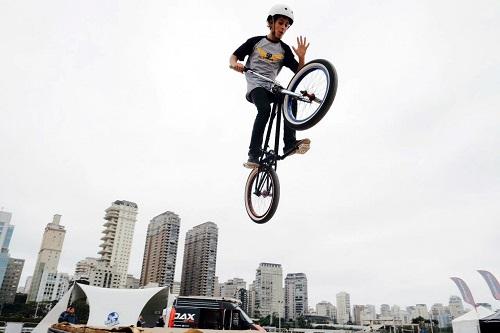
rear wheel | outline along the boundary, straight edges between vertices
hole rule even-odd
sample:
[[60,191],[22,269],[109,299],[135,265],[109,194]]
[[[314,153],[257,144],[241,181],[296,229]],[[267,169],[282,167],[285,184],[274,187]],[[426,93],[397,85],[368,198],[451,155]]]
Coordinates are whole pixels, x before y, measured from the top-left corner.
[[270,167],[260,167],[252,170],[247,180],[245,188],[245,205],[247,213],[252,220],[256,223],[261,224],[265,223],[270,220],[276,211],[279,202],[280,192],[280,187],[278,177],[274,169]]
[[298,130],[304,130],[310,128],[319,122],[325,115],[328,111],[335,97],[337,88],[337,75],[334,67],[329,61],[322,59],[318,59],[310,62],[303,66],[295,75],[290,82],[287,89],[293,92],[309,98],[309,101],[303,101],[291,96],[285,95],[283,105],[283,109],[285,118],[291,127]]

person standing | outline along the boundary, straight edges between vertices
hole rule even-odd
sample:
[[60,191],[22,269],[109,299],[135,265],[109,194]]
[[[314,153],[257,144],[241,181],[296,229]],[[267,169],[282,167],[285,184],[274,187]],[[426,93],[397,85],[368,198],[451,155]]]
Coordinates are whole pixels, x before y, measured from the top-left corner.
[[76,324],[77,322],[77,318],[75,312],[76,311],[75,307],[70,305],[65,311],[61,313],[58,319],[58,323],[67,322],[72,324]]

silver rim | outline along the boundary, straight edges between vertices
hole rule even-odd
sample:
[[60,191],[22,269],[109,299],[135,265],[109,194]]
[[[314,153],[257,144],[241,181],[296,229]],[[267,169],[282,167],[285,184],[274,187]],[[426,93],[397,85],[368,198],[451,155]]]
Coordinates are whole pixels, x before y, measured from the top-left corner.
[[[314,101],[310,103],[299,101],[292,97],[285,95],[283,106],[285,109],[284,115],[289,122],[295,125],[300,125],[306,123],[313,117],[314,117],[321,108],[326,98],[330,85],[330,78],[327,67],[320,63],[312,63],[302,68],[296,76],[292,80],[289,85],[288,89],[296,93],[305,90],[309,93],[313,93],[322,101],[319,103]],[[297,111],[296,116],[293,115],[293,103],[297,103]]]
[[[264,191],[268,191],[265,188],[269,188],[269,193],[265,192],[258,196],[254,194],[255,181],[260,170],[256,169],[252,171],[252,172],[249,178],[253,178],[251,182],[247,182],[247,186],[245,190],[245,202],[246,208],[248,215],[252,217],[253,220],[259,221],[265,218],[271,209],[274,199],[275,184],[271,175],[265,171],[261,171],[267,173],[267,177],[266,181],[269,184],[265,184]],[[250,190],[250,197],[247,196]]]

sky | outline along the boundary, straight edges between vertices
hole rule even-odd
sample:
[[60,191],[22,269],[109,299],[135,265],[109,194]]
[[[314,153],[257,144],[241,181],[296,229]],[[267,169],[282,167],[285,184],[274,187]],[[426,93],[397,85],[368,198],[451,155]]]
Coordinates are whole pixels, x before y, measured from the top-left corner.
[[[351,294],[351,304],[447,304],[450,296],[460,294],[449,277],[456,276],[465,279],[477,301],[499,306],[476,269],[488,270],[500,278],[499,246],[500,186],[500,42],[500,3],[496,1],[393,1],[290,1],[296,20],[282,40],[295,47],[297,36],[306,36],[310,44],[305,61],[324,57],[334,64],[338,73],[338,94],[328,114],[314,127],[296,135],[312,139],[309,153],[288,158],[277,166],[282,191],[278,210],[271,221],[263,225],[253,224],[246,214],[242,195],[249,171],[243,167],[256,110],[244,97],[246,86],[244,76],[227,68],[230,54],[248,38],[268,33],[265,21],[270,5],[268,0],[242,4],[232,1],[0,1],[0,207],[11,213],[15,229],[10,248],[11,256],[26,260],[20,285],[33,271],[44,228],[59,213],[67,232],[58,270],[73,274],[77,260],[98,256],[104,211],[115,199],[137,202],[139,210],[128,271],[139,278],[148,221],[167,210],[181,216],[181,230],[175,280],[180,280],[185,233],[196,225],[212,220],[219,228],[217,275],[221,282],[238,276],[251,283],[260,262],[281,263],[284,274],[300,272],[307,274],[310,307],[323,300],[335,303],[335,295],[342,290]],[[294,74],[285,68],[277,79],[286,85]]]

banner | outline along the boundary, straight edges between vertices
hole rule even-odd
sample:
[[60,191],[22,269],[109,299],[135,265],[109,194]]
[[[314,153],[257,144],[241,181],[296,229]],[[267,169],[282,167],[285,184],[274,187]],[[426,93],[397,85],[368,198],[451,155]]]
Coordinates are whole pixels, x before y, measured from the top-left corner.
[[455,283],[460,291],[463,299],[464,301],[465,302],[475,307],[476,309],[476,304],[470,291],[470,290],[465,282],[461,279],[457,277],[451,277],[451,278]]
[[491,273],[487,271],[482,270],[478,270],[478,272],[482,275],[489,287],[493,296],[496,300],[500,300],[500,285],[498,281],[495,276]]

